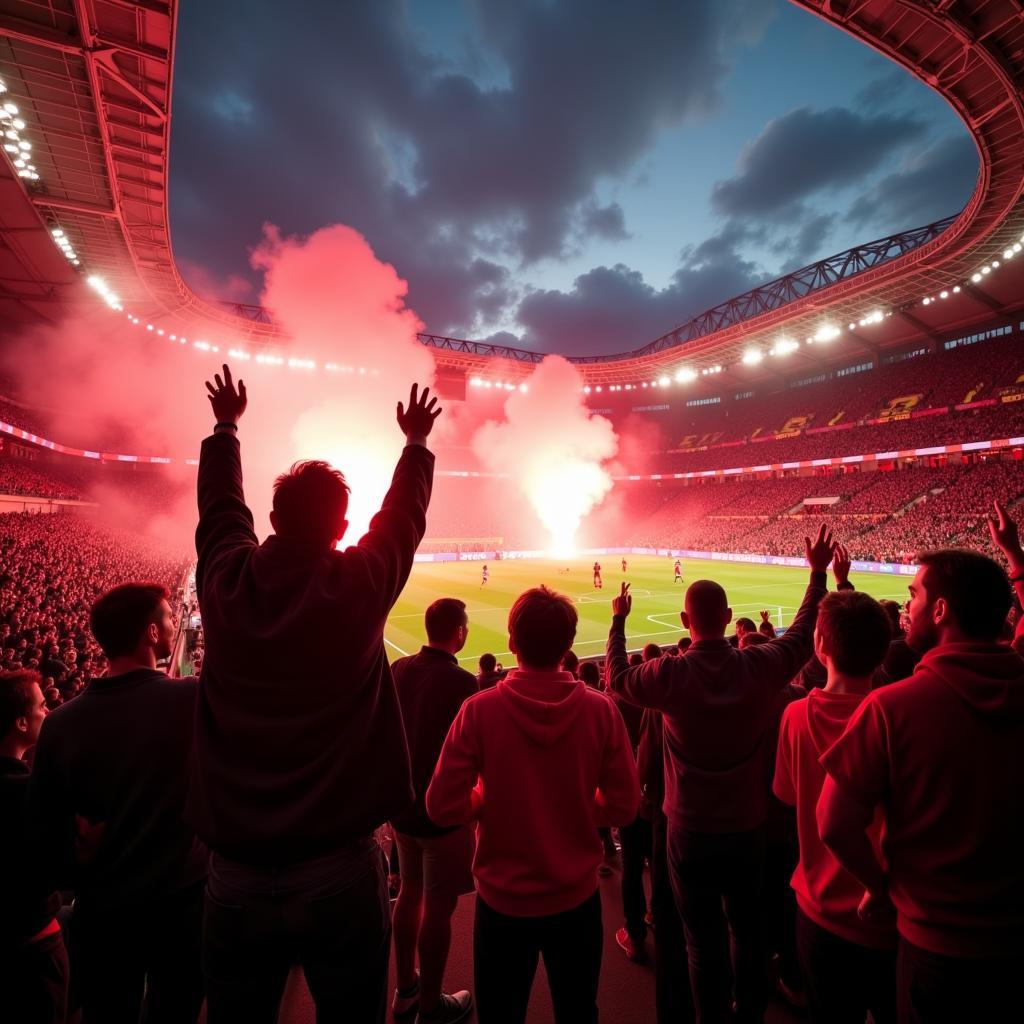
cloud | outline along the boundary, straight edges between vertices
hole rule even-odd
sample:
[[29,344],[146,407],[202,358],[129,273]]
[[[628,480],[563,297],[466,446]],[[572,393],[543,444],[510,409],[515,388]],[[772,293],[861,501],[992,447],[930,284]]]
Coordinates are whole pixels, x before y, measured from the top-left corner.
[[739,160],[739,174],[714,184],[711,199],[716,212],[729,216],[767,219],[788,218],[814,194],[858,183],[898,151],[924,136],[926,125],[909,115],[865,115],[839,106],[820,111],[803,106],[768,122],[758,137],[746,146]]
[[752,234],[738,224],[730,223],[723,231],[684,251],[671,283],[661,290],[650,285],[639,272],[622,264],[598,267],[576,278],[571,291],[537,290],[526,296],[518,306],[517,319],[525,328],[520,344],[545,351],[557,351],[569,354],[605,354],[635,349],[706,309],[758,284],[767,276],[755,262],[743,258],[737,250]]
[[888,234],[924,225],[957,213],[966,205],[976,185],[979,166],[977,153],[972,138],[961,135],[945,137],[927,149],[910,155],[899,170],[883,178],[855,201],[846,218],[856,225],[874,225]]
[[630,237],[625,227],[624,211],[618,202],[613,202],[606,206],[600,206],[592,200],[585,203],[580,212],[581,235],[600,238],[607,241],[621,241]]
[[[774,0],[722,0],[713,4],[666,4],[651,0],[625,6],[613,0],[510,3],[484,0],[470,7],[472,38],[461,48],[472,60],[433,53],[400,0],[367,4],[309,3],[303,18],[281,18],[279,5],[266,0],[185,5],[180,13],[175,78],[175,127],[171,214],[176,252],[221,278],[239,272],[265,220],[306,236],[327,223],[348,223],[409,281],[409,301],[434,332],[483,333],[516,298],[514,282],[488,279],[478,260],[513,270],[545,258],[565,256],[588,238],[621,239],[627,230],[620,207],[597,202],[596,185],[629,177],[662,131],[714,109],[735,49],[738,24],[745,40],[755,39],[774,10]],[[270,41],[276,51],[300,53],[304,74],[281,74],[266,63]]]

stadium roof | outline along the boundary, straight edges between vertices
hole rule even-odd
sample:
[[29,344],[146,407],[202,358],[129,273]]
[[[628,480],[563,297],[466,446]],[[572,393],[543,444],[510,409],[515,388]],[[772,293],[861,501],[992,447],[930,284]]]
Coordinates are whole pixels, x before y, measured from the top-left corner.
[[[298,356],[263,309],[204,301],[193,293],[176,271],[168,225],[167,196],[176,0],[0,0],[0,77],[9,89],[0,99],[16,106],[0,130],[21,124],[0,162],[0,322],[13,325],[49,320],[97,298],[76,278],[99,276],[122,310],[140,323],[183,334],[202,321],[206,334],[223,329],[226,342],[256,352]],[[589,385],[654,380],[686,370],[697,374],[718,367],[736,381],[760,381],[803,366],[827,366],[944,333],[958,325],[1014,313],[1024,292],[1024,258],[1011,260],[1024,231],[1024,101],[1016,84],[1024,75],[1024,21],[1016,0],[861,0],[792,0],[902,65],[945,98],[961,117],[979,149],[979,184],[963,212],[950,220],[857,247],[723,303],[631,353],[576,359]],[[516,383],[525,378],[542,354],[435,336],[422,337],[437,350],[440,368]],[[741,361],[752,350],[762,353],[762,361]],[[788,355],[784,364],[771,357],[772,350]]]

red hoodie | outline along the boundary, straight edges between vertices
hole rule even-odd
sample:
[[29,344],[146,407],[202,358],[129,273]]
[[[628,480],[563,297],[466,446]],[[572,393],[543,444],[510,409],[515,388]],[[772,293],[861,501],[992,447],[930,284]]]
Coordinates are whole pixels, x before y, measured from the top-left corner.
[[846,731],[822,757],[823,767],[850,796],[867,806],[881,805],[885,819],[884,852],[900,935],[925,950],[955,957],[1010,957],[1024,952],[1024,660],[1007,647],[993,643],[949,643],[928,651],[909,679],[871,692],[851,719]]
[[449,731],[425,799],[428,813],[439,826],[455,825],[479,818],[477,849],[473,868],[480,896],[492,908],[507,915],[529,917],[561,913],[582,903],[594,893],[603,850],[597,826],[630,823],[636,818],[640,796],[636,769],[626,728],[611,698],[560,671],[543,672],[518,669],[492,688],[466,700]]
[[[850,942],[878,949],[894,948],[896,941],[894,928],[867,923],[858,918],[857,910],[865,888],[846,871],[820,839],[816,819],[816,807],[826,775],[818,759],[839,737],[866,695],[828,692],[814,688],[806,698],[790,704],[785,710],[780,727],[773,789],[776,796],[785,803],[795,805],[800,852],[800,858],[791,881],[800,909],[818,925]],[[881,861],[879,846],[882,821],[877,817],[870,834],[877,855]]]

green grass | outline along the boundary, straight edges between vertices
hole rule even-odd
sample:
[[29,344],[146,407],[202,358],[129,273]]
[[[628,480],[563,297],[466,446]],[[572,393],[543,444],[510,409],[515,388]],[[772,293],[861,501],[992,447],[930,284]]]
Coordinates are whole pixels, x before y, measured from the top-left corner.
[[[579,622],[574,650],[582,657],[603,653],[610,620],[610,601],[624,578],[630,582],[634,597],[632,613],[627,623],[627,638],[631,649],[653,642],[665,645],[673,643],[684,633],[678,618],[686,585],[673,584],[671,558],[655,556],[627,556],[628,574],[622,575],[620,556],[601,557],[605,588],[596,591],[592,585],[592,557],[558,562],[546,559],[489,561],[490,579],[482,588],[480,562],[418,563],[389,620],[384,636],[391,660],[416,651],[425,640],[423,613],[428,604],[442,595],[460,598],[467,603],[470,627],[468,642],[459,657],[464,666],[474,668],[479,655],[490,650],[507,667],[515,663],[507,647],[507,613],[517,595],[525,589],[543,583],[571,596],[578,604]],[[759,621],[759,609],[770,608],[774,624],[787,625],[793,618],[807,584],[808,570],[774,566],[683,560],[684,581],[711,578],[725,586],[734,614]],[[863,573],[852,576],[856,587],[877,597],[906,598],[908,578]]]

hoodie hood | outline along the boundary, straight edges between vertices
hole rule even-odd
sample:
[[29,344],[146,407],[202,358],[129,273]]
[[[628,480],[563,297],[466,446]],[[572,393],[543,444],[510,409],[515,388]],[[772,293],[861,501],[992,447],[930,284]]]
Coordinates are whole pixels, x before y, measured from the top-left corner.
[[807,718],[810,736],[819,757],[828,750],[844,731],[851,717],[868,694],[834,693],[812,688],[807,698]]
[[1024,714],[1024,660],[1010,647],[994,643],[949,643],[934,648],[925,654],[918,665],[915,674],[925,674],[939,680],[953,691],[978,714],[1008,716],[1018,719]]
[[565,671],[544,672],[515,669],[497,684],[497,691],[511,719],[522,732],[540,746],[553,746],[571,728],[582,709],[586,696],[586,685]]

